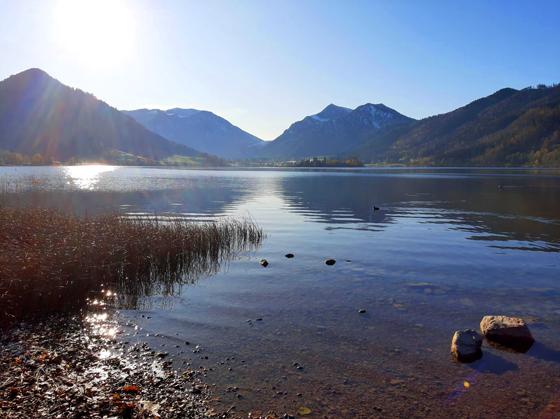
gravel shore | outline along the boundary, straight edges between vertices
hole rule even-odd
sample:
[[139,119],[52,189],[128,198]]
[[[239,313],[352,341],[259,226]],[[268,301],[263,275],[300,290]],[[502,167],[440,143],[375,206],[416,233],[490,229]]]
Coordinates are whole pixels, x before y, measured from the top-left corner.
[[172,369],[164,354],[154,352],[145,344],[125,345],[114,338],[115,330],[104,313],[97,317],[81,318],[52,318],[41,323],[23,324],[8,331],[0,332],[0,418],[104,418],[113,417],[166,418],[201,418],[219,416],[207,408],[208,392],[206,387],[198,378],[198,372],[189,369],[180,373]]

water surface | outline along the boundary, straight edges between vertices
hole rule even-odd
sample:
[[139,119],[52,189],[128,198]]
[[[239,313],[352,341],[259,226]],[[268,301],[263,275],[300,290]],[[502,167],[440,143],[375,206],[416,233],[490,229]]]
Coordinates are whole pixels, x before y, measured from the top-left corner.
[[[222,171],[101,167],[0,168],[0,181],[10,193],[2,195],[2,204],[58,207],[81,215],[117,211],[127,215],[178,214],[194,220],[210,220],[231,216],[252,217],[268,234],[260,250],[242,254],[217,274],[182,288],[180,295],[149,298],[141,309],[121,313],[140,328],[127,330],[127,340],[146,339],[155,349],[169,351],[177,367],[208,368],[207,381],[215,384],[216,408],[239,414],[272,412],[293,414],[302,406],[310,408],[312,417],[487,416],[516,417],[555,417],[560,411],[560,175],[558,171],[479,169],[411,169]],[[520,315],[528,320],[537,342],[527,354],[512,353],[485,345],[482,360],[463,366],[453,361],[448,353],[452,333],[459,328],[476,328],[483,314]],[[328,257],[336,259],[334,267],[323,264]],[[271,263],[265,269],[258,264],[263,257]],[[288,252],[296,255],[292,260],[283,257]]]

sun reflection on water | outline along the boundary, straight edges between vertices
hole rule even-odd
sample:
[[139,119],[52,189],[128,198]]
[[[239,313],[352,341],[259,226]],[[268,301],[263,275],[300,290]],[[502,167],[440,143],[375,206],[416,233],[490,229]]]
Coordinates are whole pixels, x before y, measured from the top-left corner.
[[96,336],[99,336],[104,338],[113,339],[115,338],[118,332],[118,328],[115,322],[109,321],[109,317],[108,313],[104,312],[105,313],[97,313],[88,315],[85,319],[91,328],[92,333]]
[[93,189],[99,180],[101,174],[115,170],[117,166],[99,165],[82,165],[78,166],[68,166],[64,168],[65,175],[70,178],[70,182],[79,188],[89,190]]
[[[88,324],[93,335],[108,339],[114,339],[119,332],[119,329],[116,320],[110,316],[107,310],[107,302],[100,298],[96,298],[89,301],[89,305],[92,312],[91,312],[85,316],[85,322]],[[101,294],[109,298],[114,298],[117,294],[109,290],[103,290]]]

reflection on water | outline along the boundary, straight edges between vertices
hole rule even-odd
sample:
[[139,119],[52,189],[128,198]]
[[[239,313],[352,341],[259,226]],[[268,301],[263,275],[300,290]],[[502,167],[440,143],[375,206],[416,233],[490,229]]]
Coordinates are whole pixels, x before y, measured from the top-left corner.
[[[459,416],[467,410],[471,416],[528,417],[543,413],[560,391],[560,292],[557,275],[560,270],[560,175],[554,171],[467,169],[442,170],[270,171],[203,171],[131,168],[117,168],[99,174],[89,188],[66,184],[65,169],[53,168],[0,169],[0,178],[16,179],[26,185],[24,193],[3,195],[2,202],[11,205],[47,205],[82,214],[93,214],[117,211],[127,215],[172,215],[198,220],[214,220],[232,216],[251,216],[265,231],[267,239],[258,251],[243,253],[241,258],[221,267],[212,278],[178,290],[167,309],[158,304],[123,314],[138,327],[129,331],[131,339],[142,339],[169,350],[179,368],[186,363],[211,368],[207,378],[221,389],[236,387],[240,391],[221,394],[219,405],[227,409],[234,403],[239,414],[258,410],[294,413],[303,405],[316,414],[334,417]],[[453,330],[476,327],[484,314],[518,315],[527,318],[538,344],[526,354],[514,354],[484,345],[484,358],[469,366],[453,363],[448,352]],[[336,258],[336,266],[325,266],[325,258]],[[264,257],[271,263],[264,269],[257,262]],[[199,349],[184,351],[186,341]],[[295,253],[294,259],[284,258],[285,253]],[[41,178],[40,187],[30,180]]]
[[104,165],[81,165],[77,166],[66,166],[63,170],[72,183],[79,189],[93,189],[98,182],[100,175],[106,172],[113,171],[117,167]]

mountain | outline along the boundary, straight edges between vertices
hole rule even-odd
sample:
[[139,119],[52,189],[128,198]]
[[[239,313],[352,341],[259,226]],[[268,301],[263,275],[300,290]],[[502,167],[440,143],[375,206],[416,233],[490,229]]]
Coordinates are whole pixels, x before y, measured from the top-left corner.
[[398,127],[407,126],[415,121],[382,104],[368,104],[359,106],[354,110],[330,104],[318,114],[305,117],[304,119],[293,124],[276,139],[263,147],[260,151],[260,156],[275,159],[296,159],[314,156],[338,156],[349,152],[357,147],[365,141],[377,136],[382,136]]
[[190,148],[170,141],[148,130],[133,119],[87,93],[64,85],[39,69],[30,69],[0,81],[0,150],[28,155],[40,154],[45,158],[62,161],[73,159],[113,159],[117,156],[127,156],[133,159],[161,160],[173,156],[198,156],[202,154]]
[[505,88],[451,112],[427,118],[412,124],[409,128],[393,133],[391,138],[385,138],[387,147],[379,147],[379,138],[373,138],[351,151],[367,161],[390,162],[421,165],[517,165],[560,166],[560,85],[550,87],[528,88],[520,90]]
[[356,157],[366,162],[395,163],[413,165],[497,165],[560,166],[560,85],[518,89],[506,88],[450,112],[415,121],[382,104],[366,104],[353,109],[330,105],[320,112],[294,123],[274,141],[266,143],[234,126],[214,113],[192,109],[149,110],[144,109],[123,113],[83,91],[66,86],[39,69],[30,69],[0,81],[0,163],[21,161],[38,163],[51,161],[96,160],[130,163],[203,164],[221,164],[222,160],[199,152],[208,152],[231,159],[258,158],[284,160],[323,156],[336,157]]
[[233,125],[225,119],[211,112],[192,109],[185,109],[176,108],[168,110],[141,109],[124,112],[148,129],[168,139],[195,149],[229,159],[237,159],[246,157],[264,144],[262,140]]

